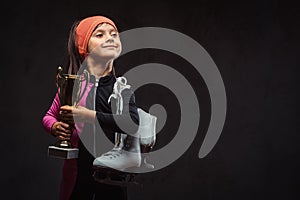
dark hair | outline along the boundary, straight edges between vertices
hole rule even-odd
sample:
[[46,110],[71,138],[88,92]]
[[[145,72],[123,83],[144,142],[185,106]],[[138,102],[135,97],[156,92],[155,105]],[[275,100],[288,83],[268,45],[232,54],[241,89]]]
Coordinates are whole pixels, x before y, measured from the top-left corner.
[[67,47],[68,51],[67,65],[68,67],[68,74],[77,74],[78,70],[80,69],[81,63],[82,63],[84,59],[83,58],[79,53],[78,48],[76,36],[76,29],[80,21],[75,21],[71,27],[69,34],[68,45]]

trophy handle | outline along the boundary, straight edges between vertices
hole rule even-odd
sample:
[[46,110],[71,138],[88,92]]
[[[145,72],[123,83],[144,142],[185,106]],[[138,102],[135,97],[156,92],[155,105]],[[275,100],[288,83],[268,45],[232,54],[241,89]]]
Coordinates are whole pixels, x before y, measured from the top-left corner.
[[[71,84],[76,84],[75,82],[77,81],[76,94],[74,102],[70,104],[73,104],[76,108],[78,105],[78,103],[82,98],[86,90],[88,85],[90,82],[90,76],[89,72],[85,69],[83,72],[83,77],[80,75],[67,75],[65,80],[69,77],[75,81]],[[59,90],[59,92],[63,92],[64,91],[60,91],[60,87],[59,84],[62,84],[58,81],[63,78],[62,71],[63,71],[62,67],[59,66],[57,70],[56,77],[56,85]],[[83,90],[84,91],[81,91],[82,81],[86,80],[86,84]]]
[[61,74],[63,70],[62,67],[59,66],[57,70],[56,77],[55,76],[56,80],[55,78],[56,87],[59,88],[58,81],[58,79],[62,77]]
[[80,89],[81,88],[81,83],[82,85],[83,80],[86,80],[86,83],[83,91],[81,93],[81,90],[79,89],[78,92],[77,98],[75,102],[74,100],[74,106],[77,107],[78,105],[78,103],[82,98],[86,90],[88,85],[90,82],[90,76],[89,72],[85,69],[83,72],[84,78],[80,78],[79,81],[79,86]]

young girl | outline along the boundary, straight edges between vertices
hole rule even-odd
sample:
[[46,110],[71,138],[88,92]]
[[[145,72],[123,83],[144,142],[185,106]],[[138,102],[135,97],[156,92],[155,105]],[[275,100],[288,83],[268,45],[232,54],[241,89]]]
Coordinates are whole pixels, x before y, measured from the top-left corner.
[[[102,199],[105,197],[112,199],[127,199],[126,189],[119,186],[113,186],[97,183],[93,178],[93,162],[95,158],[87,149],[81,140],[79,136],[84,134],[88,135],[95,131],[95,123],[99,123],[108,138],[113,142],[114,140],[115,132],[123,132],[117,125],[116,120],[124,121],[128,120],[128,115],[138,126],[139,122],[139,118],[135,102],[134,93],[129,89],[122,93],[124,104],[124,112],[119,116],[112,114],[112,103],[108,103],[108,100],[113,91],[113,87],[116,80],[114,72],[114,60],[120,55],[122,48],[118,30],[114,22],[109,18],[102,16],[92,16],[75,23],[70,30],[68,45],[68,74],[75,74],[80,73],[81,68],[87,69],[90,74],[90,82],[87,88],[86,93],[80,101],[77,107],[60,105],[58,93],[56,95],[51,106],[43,118],[42,122],[46,131],[60,140],[70,140],[73,146],[79,148],[79,154],[77,159],[66,159],[63,168],[60,196],[60,200],[71,199]],[[71,129],[69,124],[64,122],[73,117],[76,118],[75,130]],[[135,141],[133,138],[130,145],[134,145]],[[137,131],[133,127],[132,133]],[[137,166],[141,163],[136,163]]]

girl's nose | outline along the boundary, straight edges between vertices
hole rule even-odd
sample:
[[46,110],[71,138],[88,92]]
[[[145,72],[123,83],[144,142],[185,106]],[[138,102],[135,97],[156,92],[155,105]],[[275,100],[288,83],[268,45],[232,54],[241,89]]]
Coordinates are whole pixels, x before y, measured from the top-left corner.
[[108,43],[114,42],[114,40],[112,36],[108,36],[106,40],[107,44]]

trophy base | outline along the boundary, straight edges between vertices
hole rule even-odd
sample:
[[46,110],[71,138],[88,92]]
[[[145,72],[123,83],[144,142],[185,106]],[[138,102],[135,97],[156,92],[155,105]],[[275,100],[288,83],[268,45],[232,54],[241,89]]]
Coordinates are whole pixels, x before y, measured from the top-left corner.
[[79,150],[78,148],[65,148],[54,146],[49,146],[48,149],[48,156],[53,157],[64,159],[71,159],[78,158],[78,154]]

